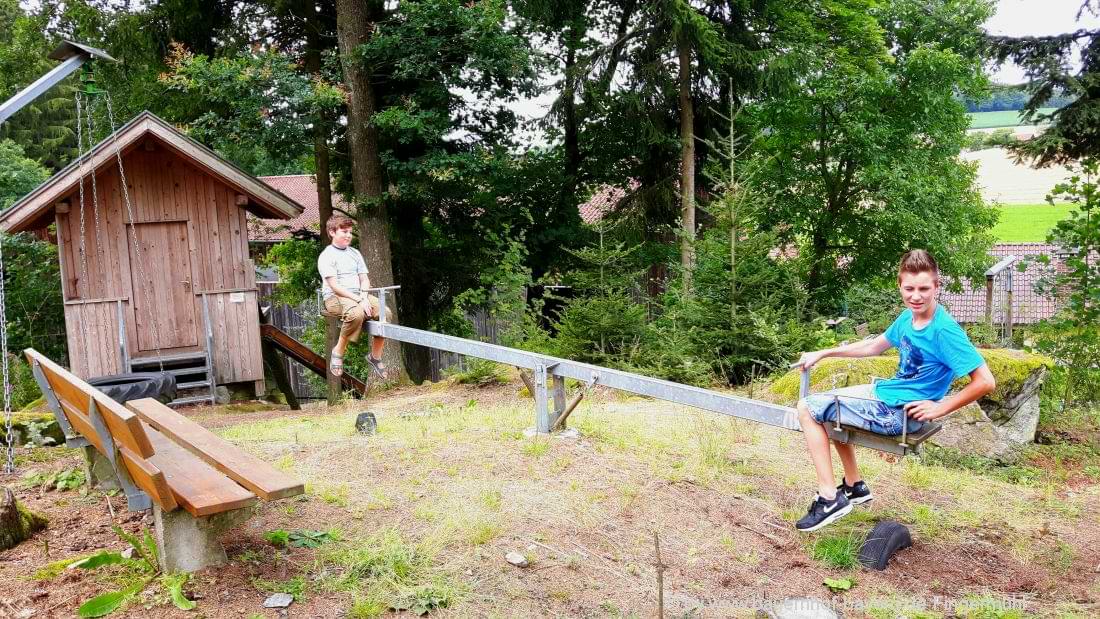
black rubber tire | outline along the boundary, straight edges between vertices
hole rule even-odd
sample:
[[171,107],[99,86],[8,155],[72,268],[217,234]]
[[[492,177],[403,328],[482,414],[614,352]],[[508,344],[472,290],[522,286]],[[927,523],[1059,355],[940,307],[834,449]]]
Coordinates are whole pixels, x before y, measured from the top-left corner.
[[93,378],[86,381],[109,397],[120,403],[143,398],[153,398],[167,404],[176,398],[176,383],[175,376],[168,372],[135,372]]
[[886,569],[887,565],[896,552],[912,545],[910,532],[905,526],[895,521],[885,520],[876,524],[861,546],[858,558],[859,562],[867,568],[882,571]]

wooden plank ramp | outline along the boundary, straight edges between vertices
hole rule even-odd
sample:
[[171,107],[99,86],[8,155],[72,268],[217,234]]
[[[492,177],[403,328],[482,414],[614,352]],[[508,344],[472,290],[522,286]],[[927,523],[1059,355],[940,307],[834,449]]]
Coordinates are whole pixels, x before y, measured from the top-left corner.
[[[309,369],[324,378],[328,376],[327,360],[302,343],[280,329],[270,324],[261,324],[260,328],[262,337],[268,340],[280,350]],[[341,376],[342,388],[354,390],[365,398],[367,391],[367,384],[345,371]]]

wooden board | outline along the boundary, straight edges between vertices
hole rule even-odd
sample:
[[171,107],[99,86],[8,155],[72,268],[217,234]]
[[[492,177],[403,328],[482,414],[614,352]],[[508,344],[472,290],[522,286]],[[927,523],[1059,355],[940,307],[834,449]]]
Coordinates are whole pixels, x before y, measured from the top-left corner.
[[[280,350],[307,368],[315,372],[323,378],[327,378],[327,363],[326,359],[283,331],[270,324],[263,324],[260,329],[263,337],[271,342]],[[341,376],[341,385],[343,389],[352,389],[365,396],[367,392],[367,386],[364,382],[345,371]]]
[[149,426],[144,426],[156,453],[148,461],[163,472],[167,485],[178,504],[194,516],[201,517],[250,506],[257,502],[256,496]]
[[276,469],[267,463],[251,455],[173,410],[151,398],[128,401],[127,406],[144,422],[208,464],[267,501],[298,495],[304,491],[303,483]]

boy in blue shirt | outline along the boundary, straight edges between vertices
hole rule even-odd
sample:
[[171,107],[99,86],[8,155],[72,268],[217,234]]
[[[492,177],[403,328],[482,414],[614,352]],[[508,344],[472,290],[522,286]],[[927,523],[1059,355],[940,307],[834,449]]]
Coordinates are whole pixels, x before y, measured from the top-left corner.
[[[936,300],[940,285],[938,265],[926,250],[913,250],[903,256],[899,265],[898,286],[906,308],[883,335],[840,347],[803,354],[798,364],[808,370],[825,357],[861,357],[876,356],[893,347],[899,348],[899,366],[896,376],[873,385],[862,385],[812,395],[798,402],[799,419],[816,472],[819,488],[807,514],[795,525],[798,530],[806,532],[818,530],[850,512],[855,504],[865,503],[874,497],[859,474],[853,445],[833,442],[843,465],[844,475],[840,486],[835,485],[829,438],[823,424],[834,423],[838,413],[842,424],[886,435],[901,435],[903,422],[908,424],[908,432],[918,431],[925,422],[943,417],[993,391],[996,385],[994,377],[961,327]],[[956,394],[944,399],[954,379],[969,374],[970,383]]]

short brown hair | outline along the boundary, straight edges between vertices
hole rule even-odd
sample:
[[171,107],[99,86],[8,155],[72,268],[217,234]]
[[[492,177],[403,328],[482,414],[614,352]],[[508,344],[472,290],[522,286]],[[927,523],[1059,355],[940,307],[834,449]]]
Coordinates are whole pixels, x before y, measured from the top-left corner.
[[927,272],[932,274],[935,281],[939,285],[940,277],[938,265],[936,261],[928,251],[921,249],[916,249],[908,252],[903,255],[900,261],[898,269],[898,278],[899,282],[903,273],[918,274],[923,272]]
[[352,228],[354,225],[354,221],[349,217],[341,215],[332,215],[327,221],[326,229],[330,236],[338,230]]

